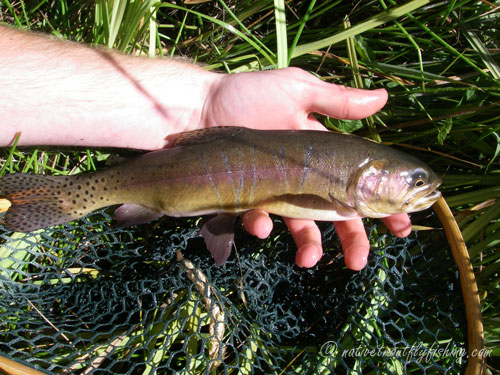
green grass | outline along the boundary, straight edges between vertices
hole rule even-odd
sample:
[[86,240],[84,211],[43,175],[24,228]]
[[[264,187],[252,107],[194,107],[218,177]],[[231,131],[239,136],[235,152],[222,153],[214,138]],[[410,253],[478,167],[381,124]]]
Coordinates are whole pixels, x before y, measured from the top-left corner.
[[[350,1],[276,1],[233,2],[215,1],[192,5],[179,5],[154,1],[98,1],[94,8],[93,1],[71,2],[65,0],[32,2],[0,0],[0,21],[24,29],[37,30],[81,42],[105,45],[128,53],[187,57],[208,67],[230,73],[297,65],[330,82],[369,88],[385,87],[391,94],[387,106],[371,119],[353,122],[322,118],[329,127],[352,131],[364,136],[371,136],[424,159],[444,178],[443,192],[456,215],[469,247],[482,297],[486,344],[500,356],[500,334],[498,328],[500,305],[500,199],[500,136],[500,102],[499,13],[489,2],[461,1],[434,2],[421,0],[403,2],[385,1],[362,1],[353,8]],[[16,172],[55,173],[76,173],[94,169],[96,164],[108,156],[95,150],[58,153],[41,149],[22,151],[13,148],[4,151],[0,166],[0,174]],[[500,364],[490,359],[492,368],[500,369]],[[346,15],[351,27],[343,23]]]

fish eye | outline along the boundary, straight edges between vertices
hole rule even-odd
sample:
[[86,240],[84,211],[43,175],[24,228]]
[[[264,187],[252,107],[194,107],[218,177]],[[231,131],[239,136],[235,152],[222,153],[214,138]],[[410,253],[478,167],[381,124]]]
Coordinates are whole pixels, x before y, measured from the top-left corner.
[[414,171],[406,178],[407,183],[411,186],[418,188],[423,186],[427,183],[428,179],[428,175],[426,171],[422,169],[419,168]]
[[425,183],[423,179],[419,179],[415,181],[414,186],[416,187],[420,187],[424,185]]

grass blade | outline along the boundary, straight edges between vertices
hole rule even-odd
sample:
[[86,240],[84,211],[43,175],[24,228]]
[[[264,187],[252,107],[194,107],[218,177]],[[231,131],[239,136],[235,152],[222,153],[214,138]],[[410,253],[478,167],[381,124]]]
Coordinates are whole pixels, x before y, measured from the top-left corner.
[[156,45],[158,29],[158,25],[156,19],[156,12],[159,1],[157,0],[150,0],[150,8],[151,16],[149,20],[149,48],[148,53],[149,57],[154,57],[156,53]]
[[291,59],[296,46],[297,46],[299,40],[305,26],[313,10],[316,3],[316,0],[311,0],[311,1],[308,8],[301,21],[300,22],[299,28],[295,35],[295,36],[289,51],[288,61],[287,65],[289,65]]
[[[363,79],[362,79],[359,67],[354,38],[350,36],[347,40],[347,50],[354,81],[354,87],[361,89],[364,89]],[[366,120],[370,134],[373,139],[378,142],[382,142],[380,135],[376,132],[375,124],[372,116],[368,116]],[[344,18],[343,24],[345,29],[349,29],[351,26],[348,16]]]
[[8,157],[7,158],[4,164],[0,170],[0,177],[3,176],[6,172],[8,167],[9,168],[11,169],[8,171],[12,173],[12,162],[15,151],[21,134],[17,133],[13,144],[9,151]]
[[465,33],[466,38],[482,60],[485,65],[489,70],[492,75],[496,80],[500,80],[500,68],[497,62],[493,58],[486,47],[484,45],[477,33],[468,29]]
[[196,11],[180,6],[174,4],[166,3],[161,3],[159,7],[164,7],[168,8],[177,9],[190,13],[205,19],[226,29],[240,38],[246,42],[259,52],[269,63],[271,65],[274,67],[276,66],[274,59],[274,57],[261,47],[260,43],[256,43],[252,37],[250,37],[238,30],[233,26],[216,18],[212,17]]
[[[240,28],[247,34],[249,38],[251,38],[253,42],[259,45],[261,49],[274,56],[272,51],[263,43],[251,33],[251,32],[241,21],[231,10],[223,0],[218,1],[222,4],[224,8],[229,14]],[[199,14],[200,16],[204,16],[200,13]],[[195,13],[197,12],[192,12]]]
[[276,29],[277,47],[278,68],[283,68],[287,67],[288,63],[287,35],[286,17],[285,10],[285,4],[284,0],[274,0],[275,14]]
[[406,4],[401,6],[379,14],[347,30],[342,31],[332,36],[313,42],[297,46],[293,52],[292,57],[293,58],[306,54],[315,50],[321,49],[345,40],[350,37],[353,37],[364,32],[396,19],[404,15],[417,9],[430,2],[430,0],[413,0]]
[[[421,22],[415,17],[408,13],[408,17],[420,27],[427,32],[430,36],[436,40],[442,45],[450,52],[456,56],[461,58],[463,60],[481,75],[491,80],[492,77],[478,66],[471,60],[463,54],[458,51],[437,34],[428,27],[428,26]],[[500,85],[500,82],[496,81],[495,83]]]
[[475,220],[465,228],[461,231],[465,242],[469,242],[485,227],[493,220],[500,217],[500,199],[495,204],[487,209],[480,217]]
[[113,5],[109,28],[109,35],[107,43],[108,48],[112,48],[114,45],[120,28],[127,4],[127,1],[123,0],[114,0]]

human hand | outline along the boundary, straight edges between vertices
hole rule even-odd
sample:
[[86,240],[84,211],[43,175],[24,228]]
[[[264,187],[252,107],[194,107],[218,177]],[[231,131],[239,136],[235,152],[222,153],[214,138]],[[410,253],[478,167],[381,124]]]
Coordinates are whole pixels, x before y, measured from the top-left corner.
[[[324,126],[314,117],[313,112],[341,119],[361,119],[374,113],[384,106],[387,100],[387,92],[383,90],[360,90],[327,83],[300,69],[293,68],[278,70],[237,74],[223,76],[212,92],[205,107],[204,117],[207,124],[228,125],[236,125],[254,128],[269,129],[302,129],[325,130]],[[284,218],[297,246],[296,264],[300,267],[313,267],[320,259],[322,255],[321,233],[314,221],[288,218]],[[361,219],[352,220],[334,223],[343,248],[346,266],[354,270],[359,270],[365,267],[369,250],[369,242]],[[243,223],[248,232],[260,238],[265,238],[270,234],[273,224],[267,212],[260,210],[252,210],[243,215]],[[393,234],[399,237],[407,236],[411,230],[411,223],[407,214],[400,214],[384,218],[383,222]]]

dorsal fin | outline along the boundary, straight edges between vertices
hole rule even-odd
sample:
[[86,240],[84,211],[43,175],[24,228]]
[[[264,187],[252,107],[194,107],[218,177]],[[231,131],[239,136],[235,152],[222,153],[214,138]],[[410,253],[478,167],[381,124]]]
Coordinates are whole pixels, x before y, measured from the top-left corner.
[[184,146],[200,144],[210,142],[222,138],[230,137],[243,131],[245,128],[241,127],[225,126],[217,126],[219,127],[214,127],[196,130],[180,134],[176,140],[175,146]]

